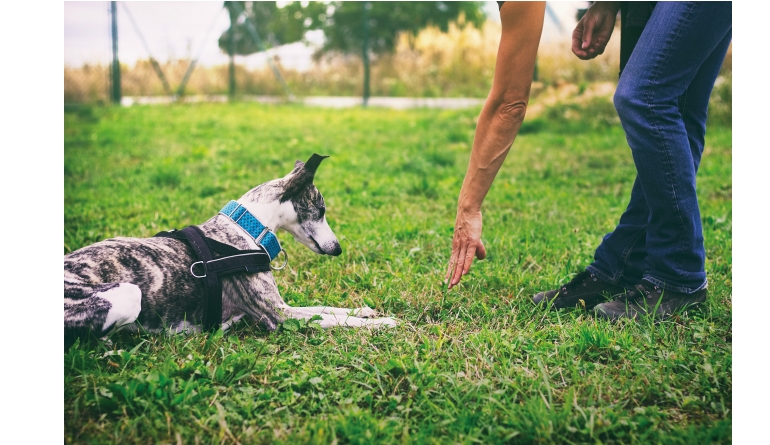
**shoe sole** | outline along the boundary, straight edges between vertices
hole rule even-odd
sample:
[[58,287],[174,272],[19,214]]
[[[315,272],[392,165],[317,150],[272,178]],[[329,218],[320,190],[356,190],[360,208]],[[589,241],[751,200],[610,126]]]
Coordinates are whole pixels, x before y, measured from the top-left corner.
[[643,318],[652,315],[655,321],[661,321],[669,318],[676,312],[699,307],[704,304],[707,296],[703,296],[691,299],[686,303],[679,305],[673,309],[661,311],[659,307],[657,312],[650,314],[634,310],[634,316],[629,316],[624,305],[622,312],[613,308],[603,307],[604,303],[594,306],[594,312],[595,316],[605,319],[611,322],[615,322],[623,318],[633,319],[639,321]]

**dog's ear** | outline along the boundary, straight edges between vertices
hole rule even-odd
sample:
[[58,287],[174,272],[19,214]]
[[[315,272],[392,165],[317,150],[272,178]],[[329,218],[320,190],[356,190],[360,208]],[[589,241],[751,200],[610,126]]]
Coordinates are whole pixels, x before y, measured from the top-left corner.
[[305,170],[310,171],[314,175],[316,171],[322,160],[330,156],[324,156],[314,153],[304,166]]
[[284,202],[290,200],[301,193],[313,183],[314,176],[321,161],[329,156],[320,156],[314,153],[306,163],[297,160],[291,175],[287,180],[284,193],[279,201]]

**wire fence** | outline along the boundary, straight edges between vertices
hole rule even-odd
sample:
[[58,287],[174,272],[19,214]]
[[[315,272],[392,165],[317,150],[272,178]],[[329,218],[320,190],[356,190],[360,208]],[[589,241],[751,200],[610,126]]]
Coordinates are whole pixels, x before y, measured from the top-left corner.
[[[304,70],[284,67],[277,48],[269,48],[251,21],[244,20],[248,36],[264,56],[266,66],[250,67],[243,62],[249,58],[233,56],[231,65],[198,65],[206,44],[211,45],[213,31],[217,22],[221,28],[225,8],[221,7],[208,21],[201,40],[188,44],[188,57],[161,62],[155,57],[142,28],[144,24],[136,19],[129,4],[111,2],[110,23],[116,23],[115,16],[122,13],[128,20],[122,21],[138,37],[146,57],[132,64],[88,65],[64,68],[64,103],[81,102],[164,103],[182,100],[208,100],[221,101],[223,96],[245,100],[267,101],[290,100],[305,103],[318,103],[305,98],[316,97],[343,96],[348,98],[366,96],[364,78],[366,74],[365,61],[360,56],[337,53],[322,54],[312,62],[312,69]],[[471,98],[480,99],[485,97],[491,86],[500,31],[499,23],[489,21],[479,26],[454,22],[445,31],[431,25],[415,34],[404,33],[399,36],[393,51],[372,57],[370,95],[374,97]],[[572,83],[584,92],[585,85],[598,82],[615,83],[617,78],[619,39],[610,40],[610,46],[602,57],[590,62],[579,61],[571,54],[568,37],[541,44],[538,56],[538,84],[533,90],[533,96],[546,87]],[[567,29],[549,7],[546,19],[564,35]],[[722,82],[731,85],[731,50],[722,71]],[[244,12],[239,3],[234,3],[235,17],[243,17]],[[332,107],[350,103],[351,99],[329,101]],[[731,95],[722,93],[723,102],[731,104]],[[117,44],[117,30],[111,26],[111,37]],[[412,100],[398,103],[429,103]]]

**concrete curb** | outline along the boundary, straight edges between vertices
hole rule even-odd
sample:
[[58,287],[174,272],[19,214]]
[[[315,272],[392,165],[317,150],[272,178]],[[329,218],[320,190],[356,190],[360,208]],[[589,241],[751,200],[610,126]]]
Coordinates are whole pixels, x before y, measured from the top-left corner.
[[[458,109],[482,106],[486,99],[472,98],[423,98],[401,97],[369,97],[368,107],[396,109],[427,108],[450,109]],[[248,101],[268,104],[291,103],[297,103],[302,105],[329,108],[350,108],[362,106],[362,98],[358,97],[332,96],[314,96],[288,99],[280,96],[251,96],[238,96],[238,101]],[[178,98],[174,96],[127,96],[122,98],[121,105],[127,107],[135,105],[154,105],[169,104],[178,102]],[[188,103],[224,103],[228,101],[228,95],[207,95],[203,96],[185,96],[181,102]]]

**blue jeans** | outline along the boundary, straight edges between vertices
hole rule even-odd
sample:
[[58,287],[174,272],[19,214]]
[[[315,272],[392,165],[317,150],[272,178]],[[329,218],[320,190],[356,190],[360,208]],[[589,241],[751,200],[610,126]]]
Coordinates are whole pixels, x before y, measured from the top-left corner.
[[620,285],[634,285],[643,279],[674,292],[693,293],[707,286],[705,267],[705,249],[696,190],[696,174],[704,147],[708,102],[715,81],[731,40],[732,6],[730,2],[658,2],[620,78],[614,101],[632,153],[637,172],[629,204],[614,231],[606,235],[595,253],[595,260],[587,269],[604,281]]

